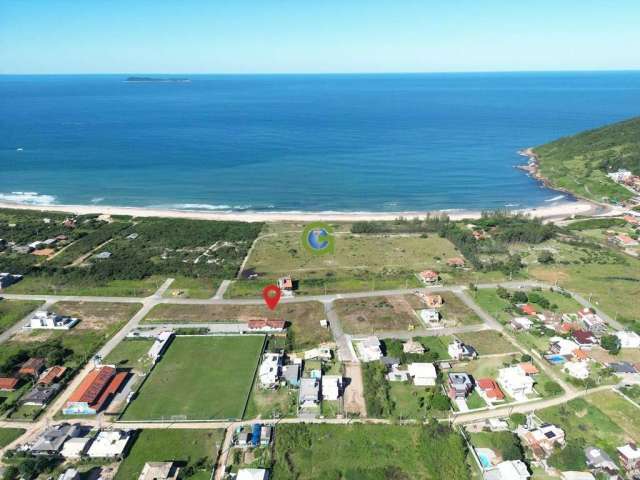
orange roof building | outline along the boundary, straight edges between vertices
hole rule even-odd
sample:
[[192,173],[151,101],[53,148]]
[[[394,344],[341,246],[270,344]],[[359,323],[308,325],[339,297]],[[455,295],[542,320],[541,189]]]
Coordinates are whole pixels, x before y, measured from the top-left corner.
[[504,400],[505,396],[501,389],[495,381],[489,378],[483,378],[478,380],[477,381],[477,385],[489,399],[495,400],[497,401]]
[[86,376],[78,387],[71,395],[67,401],[62,413],[67,414],[82,414],[93,415],[99,412],[119,389],[127,378],[128,374],[124,372],[117,373],[116,368],[112,366],[104,366],[95,368],[90,372]]
[[419,276],[421,280],[425,283],[433,283],[438,281],[439,277],[439,273],[432,270],[426,270],[421,272],[420,272]]
[[44,385],[49,385],[59,380],[65,372],[67,370],[66,367],[58,366],[54,366],[49,369],[42,374],[38,381],[39,384]]
[[290,291],[293,290],[293,281],[291,277],[292,276],[286,276],[278,279],[277,284],[278,288],[282,290],[286,290]]
[[537,375],[539,372],[538,368],[532,363],[530,362],[524,362],[519,364],[520,367],[526,375]]
[[536,311],[534,307],[530,304],[525,304],[520,307],[520,309],[524,314],[529,315],[536,315],[537,312]]
[[285,329],[286,323],[284,320],[274,320],[263,318],[261,319],[253,319],[248,321],[248,326],[249,330],[277,331],[281,331]]
[[36,377],[43,371],[45,366],[45,362],[43,358],[31,358],[23,363],[18,373],[19,375],[24,376],[30,375]]
[[11,377],[0,377],[0,391],[14,391],[16,388],[19,381],[19,379]]
[[439,308],[443,306],[444,302],[444,301],[441,295],[436,294],[434,295],[428,295],[424,296],[424,298],[426,305],[430,308]]
[[460,257],[452,257],[454,258],[449,258],[447,261],[447,265],[454,267],[462,267],[466,264],[465,263],[464,259]]
[[49,248],[44,248],[46,249],[41,249],[33,251],[31,255],[40,256],[47,256],[47,257],[54,254],[56,250]]

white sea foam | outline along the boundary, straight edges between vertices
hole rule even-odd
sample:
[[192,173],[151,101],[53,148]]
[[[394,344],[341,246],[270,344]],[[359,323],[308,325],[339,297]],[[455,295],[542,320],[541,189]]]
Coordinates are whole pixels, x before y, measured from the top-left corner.
[[101,202],[104,201],[104,197],[96,197],[94,198],[93,198],[89,201],[93,204],[96,204]]
[[179,204],[155,205],[149,208],[165,208],[175,210],[185,210],[226,211],[249,210],[253,207],[250,205],[235,205],[235,206],[224,204],[215,205],[209,204],[187,203],[181,203]]
[[549,202],[549,203],[558,201],[563,199],[567,196],[563,195],[558,195],[558,196],[545,200],[545,202]]
[[0,193],[0,201],[3,201],[21,204],[32,205],[50,205],[55,203],[57,197],[50,195],[46,195],[35,192],[26,192],[14,191],[16,192],[4,193]]

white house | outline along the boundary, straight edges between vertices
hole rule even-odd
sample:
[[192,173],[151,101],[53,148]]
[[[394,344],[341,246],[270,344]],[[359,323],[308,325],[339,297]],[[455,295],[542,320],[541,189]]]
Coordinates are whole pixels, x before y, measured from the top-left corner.
[[303,378],[300,383],[299,396],[299,404],[302,409],[308,408],[312,408],[318,405],[320,400],[319,395],[319,383],[317,379],[313,378]]
[[67,330],[69,330],[79,322],[79,319],[71,317],[59,315],[52,312],[44,311],[37,311],[31,318],[27,327],[33,329]]
[[268,480],[268,470],[262,469],[246,468],[242,468],[244,469],[239,469],[235,480]]
[[619,340],[621,348],[640,348],[640,335],[634,332],[630,331],[618,331],[614,333]]
[[589,372],[588,363],[585,361],[573,361],[563,364],[563,370],[571,376],[577,379],[583,380],[589,377]]
[[381,344],[379,340],[376,336],[370,336],[356,342],[356,347],[362,361],[367,362],[376,361],[382,358],[383,356],[381,348]]
[[630,171],[625,169],[619,169],[618,171],[607,174],[608,177],[610,178],[614,181],[618,183],[626,181],[631,178],[634,174]]
[[111,430],[107,431],[102,431],[96,436],[87,453],[90,458],[118,458],[122,456],[132,437],[132,432],[127,430]]
[[419,311],[419,315],[424,324],[428,327],[435,327],[440,326],[440,314],[438,310],[434,309],[423,309]]
[[324,360],[331,360],[332,356],[331,348],[321,347],[319,348],[315,348],[304,352],[304,360],[313,360],[317,359]]
[[531,329],[533,325],[533,321],[527,317],[516,317],[511,320],[511,326],[516,330],[529,330]]
[[478,357],[477,351],[471,346],[463,343],[455,339],[451,344],[448,345],[448,353],[451,358],[455,360],[472,359]]
[[527,480],[531,477],[525,463],[519,460],[513,461],[505,461],[500,463],[494,467],[485,471],[483,475],[484,480]]
[[550,339],[550,349],[554,354],[563,355],[570,355],[576,350],[580,347],[573,341],[556,336]]
[[267,389],[271,389],[277,386],[280,374],[283,358],[282,354],[276,353],[265,353],[259,368],[258,374],[261,387]]
[[520,366],[516,365],[511,367],[503,368],[499,370],[498,381],[505,392],[517,400],[526,400],[528,394],[533,393],[533,389],[534,381],[532,377],[528,376]]
[[157,335],[153,344],[146,355],[153,361],[154,365],[160,357],[162,355],[173,336],[173,332],[168,331],[164,331]]
[[414,384],[417,386],[432,386],[436,385],[437,373],[433,363],[412,363],[408,365],[408,373],[413,379]]
[[328,400],[338,400],[341,394],[342,388],[342,384],[343,380],[342,376],[336,375],[324,375],[321,380],[322,388],[322,393],[323,399]]

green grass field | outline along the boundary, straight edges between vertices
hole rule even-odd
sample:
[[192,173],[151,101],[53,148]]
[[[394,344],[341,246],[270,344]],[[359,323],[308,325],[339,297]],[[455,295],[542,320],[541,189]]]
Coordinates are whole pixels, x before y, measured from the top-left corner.
[[201,277],[195,278],[180,276],[176,276],[174,280],[163,296],[169,298],[190,298],[203,299],[212,297],[221,282],[219,279],[203,278]]
[[185,429],[169,429],[153,430],[142,430],[139,434],[129,453],[119,467],[115,480],[129,480],[138,478],[146,462],[161,461],[173,461],[183,463],[185,467],[193,466],[202,460],[201,468],[196,467],[196,471],[194,475],[187,477],[191,480],[209,480],[212,468],[217,459],[217,453],[222,445],[223,430]]
[[135,339],[133,340],[125,339],[116,346],[103,360],[103,364],[111,364],[115,365],[119,368],[130,368],[147,369],[149,361],[146,354],[155,341],[148,339]]
[[0,428],[0,448],[4,447],[12,442],[18,438],[25,433],[25,429],[15,428]]
[[156,291],[166,278],[153,276],[143,280],[113,280],[101,283],[90,282],[82,279],[66,283],[62,283],[59,277],[53,277],[45,275],[30,275],[20,282],[13,285],[7,289],[7,293],[20,294],[43,294],[64,295],[95,296],[142,297],[150,295]]
[[370,297],[354,299],[339,299],[334,302],[335,310],[339,317],[346,333],[355,334],[371,334],[386,331],[406,331],[412,328],[417,328],[423,326],[410,304],[402,295],[381,297]]
[[457,335],[463,343],[467,343],[475,347],[479,355],[505,354],[506,353],[517,352],[517,347],[505,338],[500,332],[493,330],[482,330],[484,331],[462,333]]
[[460,436],[443,427],[441,431],[432,435],[425,434],[425,429],[414,426],[382,425],[279,425],[276,437],[273,474],[273,480],[324,480],[328,479],[361,480],[410,479],[425,480],[431,479],[468,480],[469,472],[465,460],[465,452]]
[[125,411],[122,420],[157,420],[175,418],[186,420],[201,420],[235,418],[241,418],[243,414],[264,340],[262,336],[221,336],[217,337],[176,337],[161,360],[152,371],[140,389],[136,398]]
[[2,333],[41,305],[42,305],[42,301],[28,301],[18,300],[2,299],[0,302],[0,333]]

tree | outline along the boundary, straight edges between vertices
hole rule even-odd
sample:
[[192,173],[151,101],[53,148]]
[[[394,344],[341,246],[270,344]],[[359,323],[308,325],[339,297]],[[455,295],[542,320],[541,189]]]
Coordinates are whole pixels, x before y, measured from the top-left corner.
[[517,426],[525,424],[526,420],[526,415],[521,413],[513,413],[509,418],[510,422],[515,426]]
[[508,290],[501,286],[498,286],[496,290],[496,294],[499,295],[497,296],[503,299],[508,299],[510,298],[510,294]]
[[553,381],[550,380],[544,383],[544,388],[546,391],[550,396],[554,396],[559,395],[563,393],[563,390],[561,386],[557,383]]
[[514,292],[512,296],[512,301],[515,303],[527,303],[529,299],[528,295],[523,291],[519,290],[519,291]]
[[450,406],[450,402],[449,398],[441,393],[436,393],[431,400],[431,409],[439,411],[445,411],[449,410]]
[[601,338],[601,346],[608,351],[613,355],[617,355],[620,350],[620,341],[617,336],[613,335],[607,335]]
[[13,480],[18,477],[19,473],[20,473],[17,467],[11,465],[7,467],[6,468],[2,477],[2,480]]
[[555,259],[553,255],[550,251],[546,250],[543,250],[538,256],[538,262],[544,264],[546,264],[555,263]]

